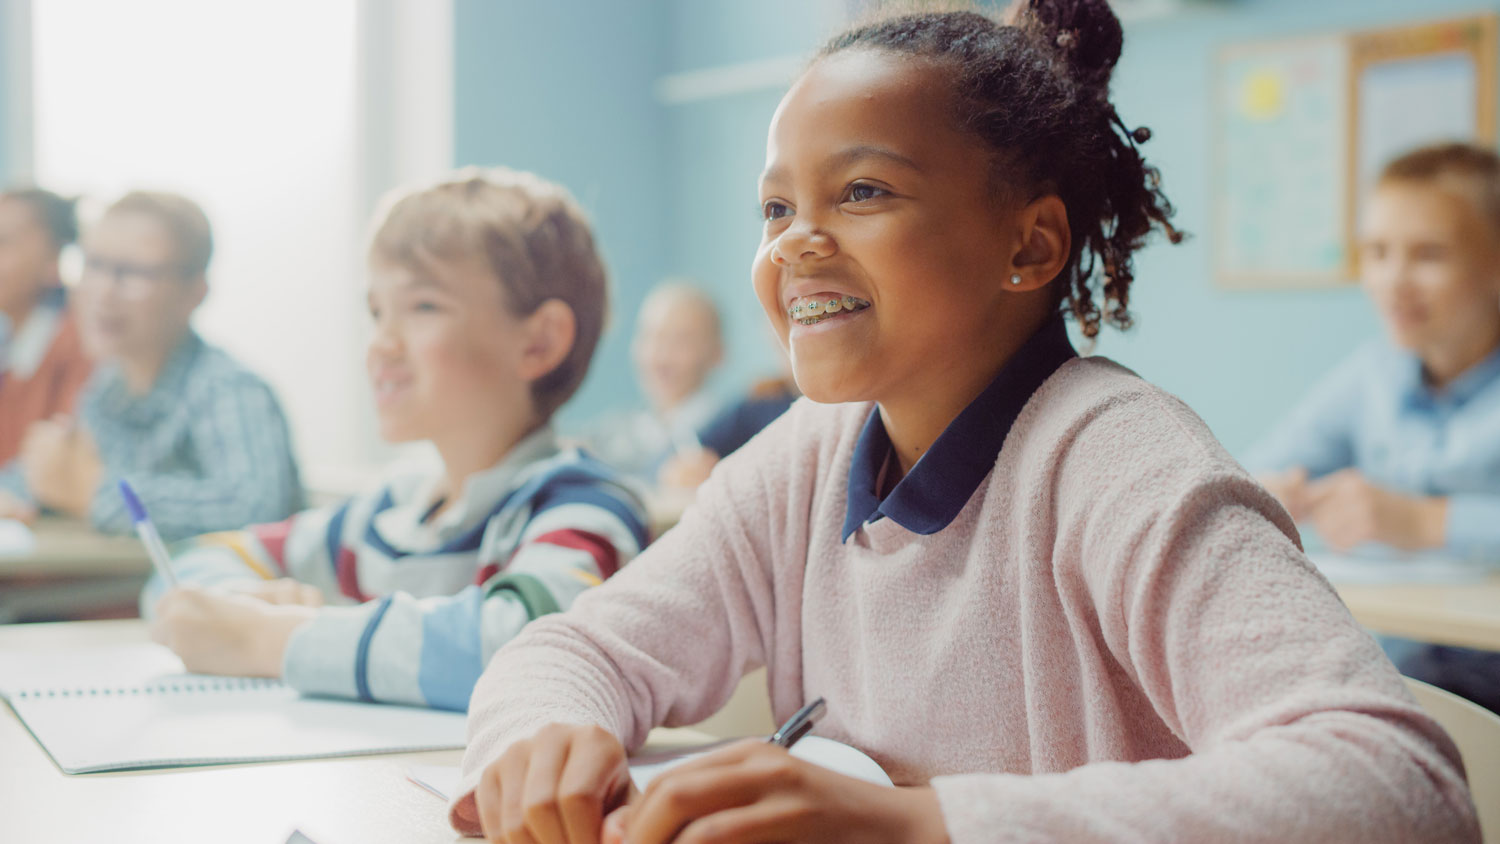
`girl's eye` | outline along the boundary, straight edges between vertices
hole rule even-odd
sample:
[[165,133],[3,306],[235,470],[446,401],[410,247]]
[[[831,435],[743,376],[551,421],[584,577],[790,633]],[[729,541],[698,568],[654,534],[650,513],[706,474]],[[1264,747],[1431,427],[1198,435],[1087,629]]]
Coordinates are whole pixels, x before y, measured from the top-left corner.
[[783,218],[792,214],[792,209],[786,204],[777,200],[769,200],[762,204],[762,215],[764,220],[771,221]]
[[1415,259],[1425,261],[1440,261],[1446,259],[1446,250],[1440,246],[1419,246],[1415,251]]
[[857,203],[872,200],[889,193],[889,192],[877,186],[865,183],[855,183],[846,190],[845,201]]
[[414,303],[410,306],[411,310],[418,312],[435,312],[441,309],[436,303],[428,301],[419,301]]

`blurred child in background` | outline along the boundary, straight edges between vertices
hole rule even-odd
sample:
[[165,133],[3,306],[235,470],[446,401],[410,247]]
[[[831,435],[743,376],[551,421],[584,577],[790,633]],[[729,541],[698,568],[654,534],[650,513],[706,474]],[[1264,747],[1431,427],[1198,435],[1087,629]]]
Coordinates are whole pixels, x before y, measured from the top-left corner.
[[[1500,157],[1492,150],[1464,144],[1444,144],[1411,151],[1386,165],[1365,210],[1360,249],[1361,281],[1385,323],[1388,337],[1364,345],[1332,371],[1245,461],[1297,520],[1311,524],[1327,544],[1338,551],[1373,546],[1412,551],[1437,550],[1460,557],[1500,560]],[[1444,687],[1500,712],[1500,654],[1388,641],[1387,650],[1405,674]]]
[[646,410],[608,414],[586,427],[581,436],[588,448],[605,462],[642,481],[654,481],[661,464],[673,454],[695,452],[699,445],[697,434],[720,407],[707,390],[709,377],[723,360],[722,320],[714,301],[698,287],[682,282],[668,282],[654,288],[647,296],[638,314],[632,354],[641,389],[650,407]]
[[285,517],[301,505],[302,493],[287,425],[274,393],[261,379],[200,338],[190,327],[190,318],[208,292],[206,276],[213,248],[209,219],[193,201],[168,193],[132,192],[110,206],[88,234],[77,300],[81,336],[100,365],[80,398],[78,416],[37,422],[26,434],[19,457],[25,497],[39,506],[88,521],[103,533],[128,533],[133,525],[115,483],[124,477],[134,486],[162,535],[169,539]]
[[31,424],[73,411],[75,400],[91,370],[60,280],[59,261],[62,250],[77,239],[77,226],[73,201],[44,190],[32,188],[0,192],[0,468],[0,509],[19,516],[31,509],[15,497],[25,490],[20,466],[14,464],[24,436]]
[[802,395],[790,370],[790,363],[782,354],[783,371],[780,375],[755,382],[745,395],[727,405],[698,432],[700,448],[676,452],[664,462],[658,473],[658,486],[662,488],[694,489],[703,483],[720,460],[737,450],[788,409]]

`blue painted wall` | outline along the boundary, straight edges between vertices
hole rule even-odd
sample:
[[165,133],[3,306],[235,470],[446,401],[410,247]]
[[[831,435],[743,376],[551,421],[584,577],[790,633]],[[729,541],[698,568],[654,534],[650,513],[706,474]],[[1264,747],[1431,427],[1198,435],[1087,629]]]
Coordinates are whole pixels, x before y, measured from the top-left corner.
[[[6,124],[10,118],[10,104],[7,71],[4,62],[0,62],[0,186],[11,184],[15,175],[12,171],[13,163],[10,148],[10,127]],[[11,24],[10,16],[5,9],[0,9],[0,44],[4,44],[8,36],[7,29]]]
[[1313,291],[1225,291],[1212,283],[1213,129],[1210,119],[1215,56],[1223,47],[1243,41],[1365,28],[1495,10],[1500,4],[1457,0],[1323,0],[1255,0],[1132,26],[1127,33],[1125,54],[1115,76],[1115,102],[1128,125],[1148,124],[1155,134],[1143,151],[1163,172],[1165,189],[1178,208],[1177,221],[1196,236],[1181,246],[1153,245],[1140,255],[1133,307],[1139,319],[1130,333],[1105,332],[1097,348],[1182,397],[1202,415],[1229,449],[1239,455],[1348,350],[1381,331],[1377,316],[1357,286]]
[[636,399],[628,357],[629,330],[643,291],[668,270],[667,250],[674,235],[668,214],[669,178],[664,112],[654,97],[651,86],[667,71],[671,28],[665,3],[530,2],[526,0],[457,0],[454,7],[455,97],[454,157],[456,165],[503,165],[530,170],[567,186],[589,211],[611,273],[615,296],[612,319],[583,390],[564,415],[567,420]]
[[[775,369],[777,357],[748,283],[748,268],[759,234],[754,183],[763,161],[765,130],[781,93],[779,85],[688,104],[661,106],[649,88],[659,75],[779,56],[809,54],[836,26],[836,1],[811,14],[799,0],[748,2],[685,0],[632,4],[628,14],[605,4],[566,2],[527,5],[458,0],[457,150],[459,163],[500,162],[532,167],[571,186],[593,210],[621,293],[613,332],[572,415],[635,399],[625,351],[634,306],[644,289],[664,274],[688,274],[710,285],[728,313],[730,356],[721,381],[734,386]],[[1184,246],[1151,245],[1139,258],[1135,330],[1125,335],[1106,330],[1097,348],[1188,400],[1232,451],[1240,453],[1345,352],[1381,329],[1357,287],[1319,291],[1233,292],[1216,289],[1211,278],[1212,84],[1215,56],[1224,46],[1256,39],[1320,33],[1500,9],[1500,2],[1468,0],[1233,0],[1178,16],[1131,25],[1115,84],[1115,99],[1127,123],[1150,125],[1156,134],[1144,151],[1162,170],[1181,225],[1196,236]]]

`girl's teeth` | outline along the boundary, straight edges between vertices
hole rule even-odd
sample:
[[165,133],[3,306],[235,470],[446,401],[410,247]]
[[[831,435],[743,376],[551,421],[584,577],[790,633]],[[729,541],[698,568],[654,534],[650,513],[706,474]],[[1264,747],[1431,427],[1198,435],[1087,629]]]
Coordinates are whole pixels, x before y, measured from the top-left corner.
[[869,307],[869,303],[852,296],[846,296],[841,298],[834,298],[824,301],[814,300],[797,304],[791,307],[788,312],[791,319],[804,325],[811,325],[842,312],[853,312]]

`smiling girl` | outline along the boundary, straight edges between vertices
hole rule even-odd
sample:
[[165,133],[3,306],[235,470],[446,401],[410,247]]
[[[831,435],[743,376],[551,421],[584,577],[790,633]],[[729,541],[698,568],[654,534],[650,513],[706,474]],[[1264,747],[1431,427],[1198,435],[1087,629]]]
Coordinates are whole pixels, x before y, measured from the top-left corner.
[[[1456,751],[1299,551],[1291,522],[1183,405],[1107,359],[1076,357],[1061,318],[1070,313],[1089,337],[1106,321],[1127,326],[1132,254],[1154,228],[1175,237],[1157,180],[1106,96],[1122,33],[1105,0],[1030,0],[1002,24],[968,11],[893,16],[837,36],[793,85],[772,120],[761,190],[765,229],[751,278],[807,397],[717,469],[684,519],[616,580],[581,598],[570,612],[535,624],[497,655],[474,692],[464,781],[451,815],[458,828],[508,842],[832,842],[1216,840],[1477,840],[1478,834]],[[868,752],[900,787],[879,787],[805,763],[762,741],[744,742],[689,762],[630,795],[625,757],[656,725],[692,724],[720,708],[745,672],[764,663],[777,718],[822,695],[829,706],[819,732]]]

